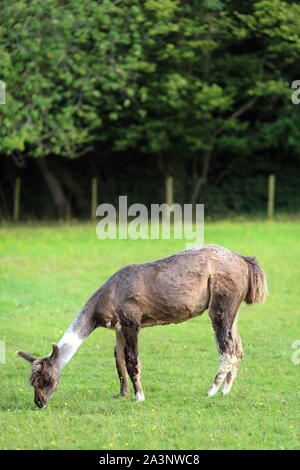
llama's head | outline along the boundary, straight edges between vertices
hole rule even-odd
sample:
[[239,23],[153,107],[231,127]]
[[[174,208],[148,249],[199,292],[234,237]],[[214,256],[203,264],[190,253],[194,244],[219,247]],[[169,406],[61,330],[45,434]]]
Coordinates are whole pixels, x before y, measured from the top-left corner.
[[37,358],[27,353],[20,351],[16,353],[32,364],[32,369],[30,379],[30,383],[34,388],[34,402],[38,408],[43,408],[55,392],[59,384],[60,371],[57,365],[57,360],[59,352],[59,347],[55,344],[52,345],[53,350],[50,356],[42,358]]

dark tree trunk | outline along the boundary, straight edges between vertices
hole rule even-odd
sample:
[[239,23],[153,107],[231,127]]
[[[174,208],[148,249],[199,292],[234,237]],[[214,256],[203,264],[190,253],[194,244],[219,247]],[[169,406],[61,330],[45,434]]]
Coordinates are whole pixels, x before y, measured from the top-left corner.
[[204,154],[203,158],[202,169],[200,176],[195,179],[194,187],[192,192],[191,203],[194,204],[197,202],[198,198],[206,183],[208,174],[209,167],[211,156],[213,149],[213,141],[210,146],[206,151]]
[[[70,208],[74,209],[76,213],[80,214],[86,209],[87,203],[83,193],[81,184],[75,178],[70,170],[68,165],[63,165],[60,159],[54,159],[51,162],[51,171],[56,175],[60,182],[62,186],[68,191],[69,197],[69,202]],[[72,205],[70,202],[71,199]]]
[[68,218],[70,213],[70,209],[69,202],[64,193],[63,187],[53,171],[48,167],[47,163],[45,158],[38,158],[37,163],[42,173],[44,179],[47,185],[52,197],[53,201],[55,205],[58,217],[63,219]]
[[6,219],[7,219],[9,215],[7,202],[6,199],[5,194],[3,190],[1,183],[0,185],[0,202],[1,200],[0,209],[0,217],[5,220]]

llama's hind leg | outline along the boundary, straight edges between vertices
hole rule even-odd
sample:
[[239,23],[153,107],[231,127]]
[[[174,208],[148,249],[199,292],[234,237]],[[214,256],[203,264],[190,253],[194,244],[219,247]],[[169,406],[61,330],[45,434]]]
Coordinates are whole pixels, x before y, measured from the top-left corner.
[[234,379],[236,374],[236,357],[228,352],[223,352],[225,353],[220,353],[220,360],[218,372],[208,392],[208,396],[212,396],[216,394],[225,378],[229,380],[228,390],[224,385],[225,389],[223,389],[223,393],[229,393]]
[[118,398],[127,396],[129,391],[128,382],[128,376],[125,359],[125,341],[123,333],[120,331],[116,331],[116,339],[115,354],[116,366],[120,382],[120,393],[114,397]]
[[234,339],[234,343],[235,349],[234,354],[236,358],[236,362],[233,366],[231,371],[227,374],[222,391],[223,394],[228,394],[230,391],[233,383],[236,377],[240,363],[243,358],[243,356],[242,341],[238,332],[234,326],[233,328],[232,335]]
[[240,301],[236,302],[236,297],[229,294],[217,294],[213,293],[212,300],[209,307],[209,313],[215,333],[218,351],[220,359],[218,372],[208,392],[208,396],[212,396],[216,394],[225,378],[228,379],[228,384],[222,392],[227,394],[230,390],[235,376],[239,361],[236,355],[235,340],[234,334],[235,332],[235,326],[234,324],[239,307]]
[[227,373],[222,390],[222,394],[227,394],[230,392],[233,382],[235,379],[237,374],[238,366],[239,365],[234,364],[232,367],[231,371]]

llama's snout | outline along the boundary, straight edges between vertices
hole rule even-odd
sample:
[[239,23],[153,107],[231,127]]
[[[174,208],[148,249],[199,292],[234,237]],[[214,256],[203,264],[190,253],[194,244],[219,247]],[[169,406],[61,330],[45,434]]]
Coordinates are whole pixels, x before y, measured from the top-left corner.
[[44,408],[46,406],[46,402],[44,400],[40,399],[35,399],[34,401],[35,405],[39,408]]
[[39,390],[35,390],[34,398],[34,402],[37,408],[44,408],[46,405],[47,401],[44,396],[42,392]]

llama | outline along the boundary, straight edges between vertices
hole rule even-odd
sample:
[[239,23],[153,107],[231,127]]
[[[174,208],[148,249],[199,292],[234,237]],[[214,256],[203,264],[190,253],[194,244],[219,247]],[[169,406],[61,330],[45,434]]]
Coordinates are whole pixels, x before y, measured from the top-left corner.
[[141,264],[133,264],[123,267],[110,277],[89,299],[75,318],[57,345],[53,343],[51,352],[47,357],[37,358],[20,350],[16,353],[33,364],[29,383],[34,387],[34,401],[37,407],[41,408],[45,406],[58,387],[62,369],[70,360],[84,340],[96,328],[101,327],[113,329],[116,333],[115,360],[120,382],[120,392],[116,397],[125,397],[129,394],[128,375],[131,380],[135,394],[135,401],[144,401],[144,396],[140,376],[141,367],[138,352],[138,335],[141,328],[151,326],[182,322],[202,314],[207,308],[214,329],[220,361],[217,374],[208,392],[209,397],[215,395],[223,382],[222,394],[229,394],[243,356],[242,342],[237,329],[238,311],[243,300],[249,304],[263,302],[267,289],[265,276],[255,257],[249,257],[238,254],[218,245],[204,245],[199,247],[188,249],[158,260]]

